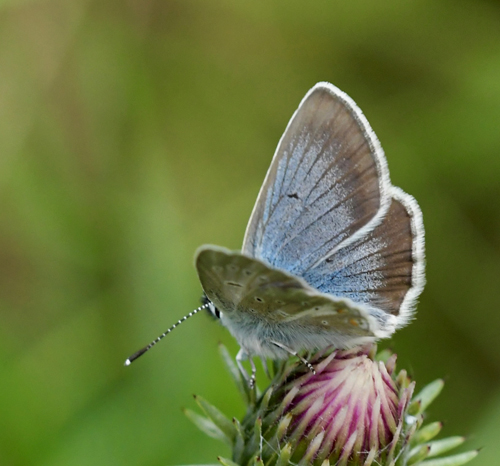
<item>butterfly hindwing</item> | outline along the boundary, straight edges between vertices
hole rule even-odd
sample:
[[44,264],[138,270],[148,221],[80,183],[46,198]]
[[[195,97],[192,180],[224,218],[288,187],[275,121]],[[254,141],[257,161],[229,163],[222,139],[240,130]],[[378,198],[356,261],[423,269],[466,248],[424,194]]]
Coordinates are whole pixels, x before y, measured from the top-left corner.
[[339,250],[327,258],[320,261],[303,274],[303,278],[313,287],[323,292],[337,296],[345,296],[357,303],[361,303],[398,317],[398,327],[404,325],[411,316],[416,300],[424,285],[423,272],[424,261],[423,240],[423,226],[420,210],[414,199],[397,188],[393,188],[393,197],[388,211],[381,224],[357,241]]
[[[205,293],[218,309],[223,311],[226,326],[233,332],[233,327],[243,330],[247,325],[253,329],[260,327],[269,328],[269,335],[292,348],[303,349],[327,346],[333,344],[339,347],[343,347],[359,338],[367,338],[374,337],[374,322],[368,318],[365,310],[356,305],[349,299],[334,299],[315,290],[302,280],[285,272],[268,266],[260,261],[242,254],[214,246],[204,246],[198,250],[195,261],[200,280]],[[329,343],[318,344],[323,339]],[[240,335],[239,342],[243,339]]]

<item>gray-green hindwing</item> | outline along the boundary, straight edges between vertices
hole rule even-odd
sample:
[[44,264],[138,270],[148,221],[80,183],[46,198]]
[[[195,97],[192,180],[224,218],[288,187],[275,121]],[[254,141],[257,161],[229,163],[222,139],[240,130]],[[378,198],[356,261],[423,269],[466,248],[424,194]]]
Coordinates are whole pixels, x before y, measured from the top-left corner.
[[300,278],[271,267],[256,259],[216,246],[204,246],[197,251],[195,262],[202,286],[208,298],[220,312],[221,321],[233,335],[247,354],[278,358],[287,356],[286,352],[270,342],[277,341],[296,351],[303,350],[311,350],[332,345],[341,348],[373,340],[375,336],[372,329],[376,324],[367,312],[347,298],[334,299],[317,291]]

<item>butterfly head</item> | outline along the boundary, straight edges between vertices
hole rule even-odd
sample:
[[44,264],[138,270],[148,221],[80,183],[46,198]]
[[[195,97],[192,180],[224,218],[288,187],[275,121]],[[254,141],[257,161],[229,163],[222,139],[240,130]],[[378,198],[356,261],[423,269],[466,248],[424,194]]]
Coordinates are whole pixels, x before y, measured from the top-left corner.
[[222,313],[207,296],[206,294],[203,294],[201,300],[203,306],[206,306],[207,311],[210,316],[214,318],[219,319],[221,318]]

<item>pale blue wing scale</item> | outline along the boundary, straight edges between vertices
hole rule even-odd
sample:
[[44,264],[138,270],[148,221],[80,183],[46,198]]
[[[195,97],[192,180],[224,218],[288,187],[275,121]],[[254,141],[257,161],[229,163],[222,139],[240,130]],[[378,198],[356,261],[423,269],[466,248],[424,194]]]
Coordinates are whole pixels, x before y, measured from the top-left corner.
[[250,219],[243,245],[243,253],[266,261],[271,265],[299,275],[316,263],[319,257],[324,257],[370,231],[381,219],[388,208],[390,201],[389,191],[390,184],[386,161],[379,143],[363,114],[352,100],[340,90],[328,83],[319,83],[306,96],[292,118],[279,144]]

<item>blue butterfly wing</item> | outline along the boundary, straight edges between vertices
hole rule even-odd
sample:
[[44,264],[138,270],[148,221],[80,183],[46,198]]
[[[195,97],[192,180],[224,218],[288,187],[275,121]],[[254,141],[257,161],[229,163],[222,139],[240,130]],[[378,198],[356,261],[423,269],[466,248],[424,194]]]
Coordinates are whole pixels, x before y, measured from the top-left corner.
[[280,141],[251,216],[243,244],[243,253],[266,261],[271,265],[299,275],[317,262],[319,257],[325,257],[344,243],[370,229],[387,210],[390,203],[389,189],[390,183],[384,155],[377,139],[359,108],[345,93],[328,83],[319,83],[309,91],[290,121]]
[[[423,286],[423,231],[420,210],[411,197],[391,185],[386,160],[379,142],[362,112],[347,95],[329,83],[319,83],[308,92],[290,121],[280,141],[251,216],[244,239],[243,253],[265,261],[271,265],[302,277],[315,288],[338,297],[348,297],[373,309],[373,313],[398,315],[398,309],[403,308],[406,317],[398,321],[402,325],[411,314],[411,310]],[[396,269],[403,270],[406,278],[402,279],[398,292],[390,293],[394,285],[389,277]],[[394,248],[406,250],[404,266],[390,258],[396,256]],[[355,262],[357,256],[366,258]]]

